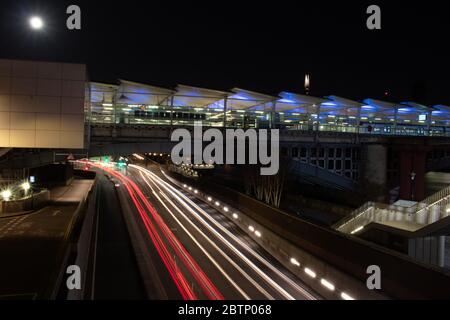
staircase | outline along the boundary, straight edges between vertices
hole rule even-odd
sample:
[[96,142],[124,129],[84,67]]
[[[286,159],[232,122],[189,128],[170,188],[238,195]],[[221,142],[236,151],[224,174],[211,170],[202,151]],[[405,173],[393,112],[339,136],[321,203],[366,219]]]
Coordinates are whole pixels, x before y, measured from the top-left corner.
[[345,218],[336,223],[333,227],[337,231],[348,234],[356,234],[361,233],[372,227],[376,227],[385,229],[389,229],[392,233],[396,233],[415,238],[420,237],[444,235],[450,234],[450,187],[447,187],[432,195],[423,201],[413,206],[408,208],[372,202],[369,202],[354,211]]

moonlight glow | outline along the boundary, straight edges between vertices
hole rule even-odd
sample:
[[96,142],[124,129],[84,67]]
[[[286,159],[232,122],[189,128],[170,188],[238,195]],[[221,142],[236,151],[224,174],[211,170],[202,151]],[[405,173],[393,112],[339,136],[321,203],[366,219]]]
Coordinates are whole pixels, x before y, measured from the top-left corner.
[[35,17],[37,16],[30,18],[29,22],[31,27],[32,28],[36,30],[42,29],[44,24],[42,19],[39,17]]

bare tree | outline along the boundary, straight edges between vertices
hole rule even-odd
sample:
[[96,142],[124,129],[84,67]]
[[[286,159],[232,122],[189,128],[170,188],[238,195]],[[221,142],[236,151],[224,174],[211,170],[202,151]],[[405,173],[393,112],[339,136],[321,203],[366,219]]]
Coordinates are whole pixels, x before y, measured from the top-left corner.
[[280,170],[275,176],[260,176],[260,170],[261,166],[257,165],[249,165],[245,167],[244,171],[245,187],[247,194],[252,195],[257,199],[275,207],[279,207],[281,200],[285,182],[287,174],[291,165],[291,162],[289,158],[282,158],[280,162]]

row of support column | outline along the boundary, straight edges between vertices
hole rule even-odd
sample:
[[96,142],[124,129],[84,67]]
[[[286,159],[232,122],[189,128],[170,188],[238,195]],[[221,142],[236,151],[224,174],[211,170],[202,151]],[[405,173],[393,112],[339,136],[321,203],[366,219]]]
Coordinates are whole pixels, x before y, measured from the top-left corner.
[[429,264],[436,265],[440,267],[445,267],[445,258],[446,236],[437,236],[433,237],[408,239],[408,255],[413,258],[421,262]]

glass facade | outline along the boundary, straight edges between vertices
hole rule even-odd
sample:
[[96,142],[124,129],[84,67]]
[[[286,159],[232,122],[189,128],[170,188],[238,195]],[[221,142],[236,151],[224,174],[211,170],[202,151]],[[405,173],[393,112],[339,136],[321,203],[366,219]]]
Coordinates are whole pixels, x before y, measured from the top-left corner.
[[119,125],[192,126],[200,120],[204,127],[257,128],[276,128],[302,132],[331,132],[387,135],[450,136],[450,111],[448,107],[430,108],[413,103],[396,104],[368,99],[361,103],[333,96],[324,99],[282,92],[278,98],[235,88],[232,92],[223,92],[193,87],[179,86],[175,91],[134,83],[126,82],[117,86],[91,83],[91,97],[90,112],[86,113],[86,120],[92,124]]

